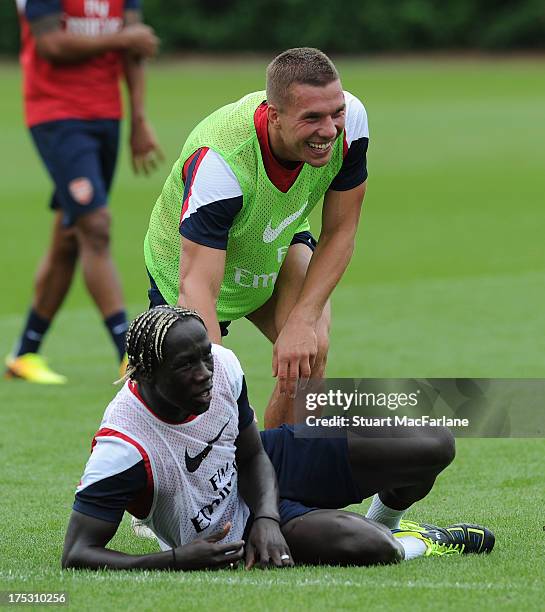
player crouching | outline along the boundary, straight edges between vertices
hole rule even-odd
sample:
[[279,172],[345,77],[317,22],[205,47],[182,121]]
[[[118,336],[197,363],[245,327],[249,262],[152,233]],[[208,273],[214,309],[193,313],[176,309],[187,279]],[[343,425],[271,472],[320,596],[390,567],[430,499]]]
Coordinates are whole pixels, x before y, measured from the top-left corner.
[[[77,493],[65,540],[62,562],[63,568],[158,569],[186,570],[231,566],[244,558],[247,569],[255,565],[283,567],[301,564],[367,565],[393,563],[421,556],[490,552],[495,538],[485,527],[463,524],[443,528],[401,520],[406,509],[429,493],[438,474],[454,459],[454,441],[448,430],[415,432],[412,438],[367,438],[350,435],[344,438],[305,439],[296,437],[292,425],[259,433],[249,401],[243,372],[233,352],[210,342],[202,319],[193,311],[162,305],[138,316],[129,329],[127,343],[129,360],[128,381],[107,408]],[[125,510],[137,517],[157,535],[163,552],[131,556],[105,547],[116,533]],[[367,516],[338,509],[375,494]]]

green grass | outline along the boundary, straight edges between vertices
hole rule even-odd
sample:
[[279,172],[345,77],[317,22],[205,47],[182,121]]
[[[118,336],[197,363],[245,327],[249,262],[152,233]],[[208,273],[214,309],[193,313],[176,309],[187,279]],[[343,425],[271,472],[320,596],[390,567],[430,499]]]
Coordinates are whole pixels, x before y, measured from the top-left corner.
[[[370,119],[369,188],[353,261],[333,299],[334,316],[329,376],[408,377],[543,377],[545,345],[544,208],[545,98],[541,64],[530,61],[481,61],[407,62],[354,60],[340,64],[345,87],[365,100]],[[537,609],[543,605],[543,440],[459,440],[457,460],[439,480],[432,493],[413,510],[410,516],[444,523],[461,519],[486,523],[497,532],[497,548],[489,558],[423,559],[389,568],[299,568],[292,571],[155,574],[60,572],[59,556],[74,489],[88,456],[90,440],[114,391],[110,383],[117,371],[113,352],[101,322],[79,279],[43,348],[55,368],[69,376],[70,384],[62,388],[37,388],[22,383],[0,382],[1,523],[0,554],[0,588],[12,590],[67,590],[77,609],[115,608],[208,610],[295,609]],[[149,72],[149,112],[169,160],[158,174],[148,179],[132,177],[124,150],[113,194],[114,248],[132,315],[146,308],[146,283],[141,246],[152,204],[190,128],[210,110],[262,85],[263,62],[179,62],[152,66]],[[2,64],[3,110],[0,120],[4,154],[1,173],[3,290],[0,308],[0,354],[9,353],[28,305],[35,266],[47,243],[51,218],[45,206],[50,186],[21,122],[18,67]],[[248,323],[236,323],[226,343],[238,353],[245,369],[254,406],[261,415],[271,388],[270,349]],[[152,549],[152,545],[132,538],[125,521],[112,545],[134,553]]]

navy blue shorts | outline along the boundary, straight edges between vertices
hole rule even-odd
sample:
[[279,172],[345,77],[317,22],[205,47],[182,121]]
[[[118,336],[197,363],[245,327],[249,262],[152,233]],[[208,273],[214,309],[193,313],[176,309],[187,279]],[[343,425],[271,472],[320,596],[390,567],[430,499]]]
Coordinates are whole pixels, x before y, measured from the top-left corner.
[[292,239],[290,246],[292,245],[301,243],[306,245],[314,252],[317,243],[314,237],[310,231],[303,231],[295,234]]
[[34,142],[51,177],[56,186],[49,205],[53,209],[63,210],[63,225],[68,227],[73,225],[78,217],[107,204],[109,191],[115,171],[119,140],[119,120],[81,120],[69,119],[41,123],[30,128]]
[[260,432],[263,446],[273,465],[277,476],[279,489],[281,526],[292,519],[318,509],[339,509],[352,504],[360,503],[363,499],[360,488],[354,480],[348,456],[347,437],[327,438],[309,438],[295,437],[293,425],[282,425],[281,427]]
[[[150,304],[150,308],[160,305],[165,305],[167,303],[156,284],[149,271],[147,271],[150,282],[150,288],[148,291],[148,296]],[[310,231],[304,231],[295,234],[289,246],[300,243],[306,244],[313,252],[317,243]],[[219,325],[222,337],[227,336],[229,332],[228,328],[232,321],[220,321]]]

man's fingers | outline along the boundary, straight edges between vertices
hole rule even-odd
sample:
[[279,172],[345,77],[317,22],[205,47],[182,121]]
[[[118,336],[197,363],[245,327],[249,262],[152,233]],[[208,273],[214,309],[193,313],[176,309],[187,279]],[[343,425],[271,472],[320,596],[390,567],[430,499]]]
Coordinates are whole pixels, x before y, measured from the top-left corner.
[[275,567],[293,567],[294,563],[288,551],[276,550],[271,554],[271,559]]
[[255,550],[254,546],[250,543],[249,543],[246,548],[245,553],[245,570],[249,570],[254,566],[255,562]]
[[285,394],[287,390],[288,384],[287,386],[288,368],[288,363],[284,360],[278,359],[277,372],[279,386],[279,390],[281,394]]
[[162,153],[156,146],[149,150],[144,154],[140,156],[144,170],[146,174],[150,173],[156,170],[158,166],[159,162],[164,160],[164,157]]
[[137,175],[143,173],[147,175],[149,173],[148,166],[148,160],[145,154],[138,153],[133,155],[133,166]]
[[270,558],[274,567],[283,567],[284,565],[279,552],[280,551],[274,550],[271,554]]
[[273,350],[272,369],[272,376],[275,377],[278,375],[278,360],[277,355],[275,350]]
[[155,144],[154,147],[155,152],[157,157],[159,161],[163,161],[165,160],[165,156],[161,148],[158,144]]
[[283,566],[286,567],[293,567],[295,564],[293,560],[290,555],[289,559],[283,559]]
[[144,174],[147,176],[149,175],[151,168],[150,160],[145,156],[142,159],[142,166]]
[[157,165],[156,160],[153,154],[148,153],[144,158],[144,164],[148,172],[152,172],[156,169]]
[[213,543],[221,540],[226,537],[229,532],[231,528],[231,523],[227,522],[222,529],[212,534],[206,538],[206,541]]
[[284,551],[280,556],[282,563],[284,567],[292,567],[295,565],[289,549],[286,543],[286,547]]
[[259,566],[262,570],[268,567],[271,560],[269,553],[267,549],[264,549],[264,550],[260,552],[259,562]]
[[243,539],[238,541],[221,544],[216,544],[217,551],[223,554],[229,555],[239,551],[244,548],[244,543]]
[[309,379],[311,374],[312,364],[311,362],[312,358],[313,357],[302,359],[299,364],[299,374],[300,378]]
[[241,548],[235,551],[231,554],[227,554],[218,552],[214,557],[215,562],[219,565],[226,565],[237,564],[244,556],[245,552],[243,546]]
[[292,359],[289,363],[289,372],[287,389],[288,395],[292,400],[296,396],[299,373],[300,362],[298,358]]
[[293,559],[292,559],[290,551],[286,543],[277,546],[272,550],[271,555],[271,559],[273,562],[275,567],[290,567],[294,565]]

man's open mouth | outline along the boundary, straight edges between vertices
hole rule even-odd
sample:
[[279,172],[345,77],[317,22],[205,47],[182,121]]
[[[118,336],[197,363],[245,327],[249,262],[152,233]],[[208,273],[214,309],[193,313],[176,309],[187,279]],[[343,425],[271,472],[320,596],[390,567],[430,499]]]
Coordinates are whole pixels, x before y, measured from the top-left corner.
[[204,390],[198,393],[193,396],[199,399],[209,399],[211,396],[211,391],[212,387],[209,387]]
[[319,143],[307,142],[307,145],[312,149],[318,152],[324,152],[330,149],[332,145],[332,141],[330,141],[326,143]]

